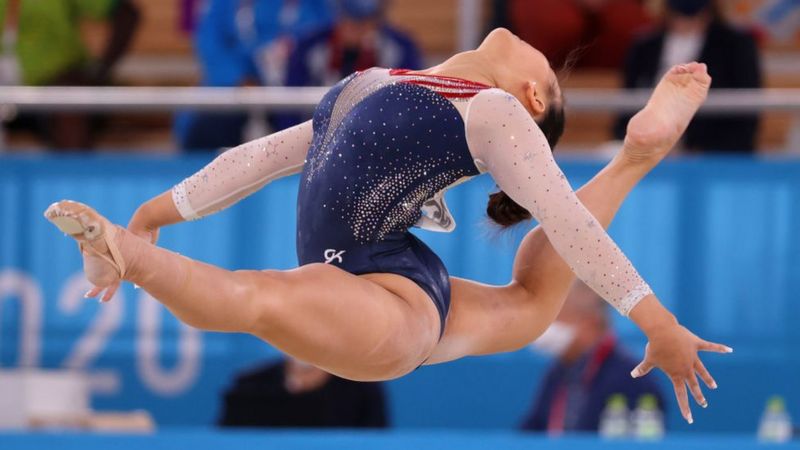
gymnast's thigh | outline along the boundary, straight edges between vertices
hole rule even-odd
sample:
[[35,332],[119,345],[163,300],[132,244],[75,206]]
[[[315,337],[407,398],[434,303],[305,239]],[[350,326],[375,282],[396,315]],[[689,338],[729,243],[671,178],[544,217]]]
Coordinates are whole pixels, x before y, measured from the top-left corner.
[[542,334],[555,318],[552,314],[543,314],[537,300],[519,284],[514,282],[503,286],[494,286],[451,276],[451,305],[443,336],[433,353],[425,364],[433,364],[457,359],[465,356],[489,354],[516,350],[523,347]]

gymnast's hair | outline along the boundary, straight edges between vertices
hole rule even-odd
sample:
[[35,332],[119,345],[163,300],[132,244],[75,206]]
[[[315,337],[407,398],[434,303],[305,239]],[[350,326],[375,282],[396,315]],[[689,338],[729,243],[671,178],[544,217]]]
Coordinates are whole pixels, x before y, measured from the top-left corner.
[[[513,200],[504,191],[499,191],[489,195],[489,199],[486,210],[488,215],[492,221],[504,228],[512,226],[520,222],[531,219],[531,213]],[[563,99],[551,101],[550,105],[546,110],[543,118],[537,122],[541,130],[545,136],[551,149],[554,150],[557,143],[564,132],[565,124],[564,104]],[[551,94],[556,89],[551,87]]]

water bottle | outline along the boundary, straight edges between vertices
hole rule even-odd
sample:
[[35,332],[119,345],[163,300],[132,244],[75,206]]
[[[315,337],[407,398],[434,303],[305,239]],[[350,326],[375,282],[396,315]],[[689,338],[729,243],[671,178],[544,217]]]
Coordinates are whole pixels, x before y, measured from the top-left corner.
[[610,439],[617,439],[629,436],[629,424],[628,420],[629,414],[626,397],[621,394],[615,394],[610,396],[603,411],[602,411],[599,422],[599,432],[600,436]]
[[773,396],[768,401],[765,409],[762,415],[758,429],[758,437],[761,442],[781,443],[789,441],[792,436],[792,423],[789,415],[786,409],[784,399],[779,396]]
[[658,403],[655,396],[651,394],[645,394],[638,398],[637,406],[631,415],[631,423],[632,433],[637,439],[648,440],[657,440],[663,438],[664,434],[664,423],[663,416],[658,407]]

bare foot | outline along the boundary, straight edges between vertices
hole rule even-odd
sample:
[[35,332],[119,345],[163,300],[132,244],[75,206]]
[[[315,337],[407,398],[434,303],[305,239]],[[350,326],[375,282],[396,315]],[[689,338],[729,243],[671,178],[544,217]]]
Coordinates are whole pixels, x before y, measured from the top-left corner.
[[66,200],[51,204],[44,213],[45,217],[63,232],[69,235],[77,241],[83,257],[84,269],[87,278],[96,288],[90,291],[87,296],[96,296],[105,289],[106,293],[101,300],[106,301],[110,299],[125,274],[125,262],[120,253],[116,242],[120,229],[114,225],[90,207],[81,203]]
[[646,163],[655,166],[666,156],[682,135],[697,110],[706,99],[711,80],[705,64],[693,63],[675,66],[667,72],[656,87],[647,104],[642,110],[632,117],[628,124],[623,150],[629,161],[636,163]]

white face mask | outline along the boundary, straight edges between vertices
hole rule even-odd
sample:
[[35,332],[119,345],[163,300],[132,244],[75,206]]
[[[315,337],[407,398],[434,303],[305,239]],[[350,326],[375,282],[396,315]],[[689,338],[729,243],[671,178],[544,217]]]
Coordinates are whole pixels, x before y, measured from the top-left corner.
[[558,357],[562,355],[573,341],[576,334],[575,326],[557,321],[552,323],[542,335],[531,344],[531,348],[535,351],[549,356]]

